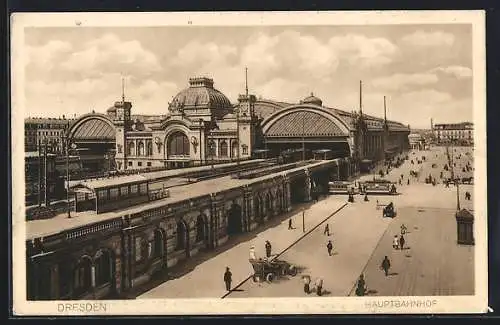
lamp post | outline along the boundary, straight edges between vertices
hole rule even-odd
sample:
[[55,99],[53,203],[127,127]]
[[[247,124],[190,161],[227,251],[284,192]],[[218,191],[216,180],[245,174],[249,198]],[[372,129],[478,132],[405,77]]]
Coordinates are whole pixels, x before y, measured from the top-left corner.
[[69,146],[70,148],[69,140],[69,136],[67,136],[66,139],[66,187],[67,213],[67,217],[71,219],[71,212],[69,194],[70,184],[70,180],[69,161]]
[[302,160],[305,161],[305,111],[302,117]]
[[[239,123],[239,109],[236,109],[236,133],[237,141],[236,139],[237,145],[237,166],[239,167],[240,163],[240,142]],[[239,168],[238,169],[238,174],[239,172]]]
[[67,217],[71,219],[70,197],[69,199],[70,183],[70,169],[69,164],[70,148],[72,149],[76,149],[76,144],[72,143],[71,145],[69,136],[66,136],[66,180],[67,182],[66,187],[67,213]]
[[305,208],[302,212],[302,223],[303,233],[305,233]]

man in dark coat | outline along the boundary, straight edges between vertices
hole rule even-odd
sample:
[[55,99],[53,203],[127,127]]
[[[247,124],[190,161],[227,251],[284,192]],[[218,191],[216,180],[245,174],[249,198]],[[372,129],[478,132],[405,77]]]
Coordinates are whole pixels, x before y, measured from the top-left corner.
[[403,250],[405,242],[404,236],[401,234],[399,241],[401,251],[402,250]]
[[357,282],[357,285],[355,293],[356,293],[356,296],[364,296],[366,292],[366,286],[363,274],[361,274]]
[[292,224],[292,220],[290,217],[288,224],[288,228],[289,230],[293,229]]
[[329,228],[329,224],[327,223],[325,227],[324,232],[323,234],[329,236],[330,236]]
[[266,241],[265,244],[266,256],[269,258],[271,255],[271,249],[272,249],[271,245],[269,241]]
[[229,267],[226,267],[226,270],[224,274],[224,281],[226,286],[226,290],[229,291],[231,290],[232,274],[229,269]]
[[410,179],[408,179],[407,184],[408,185],[410,185]]
[[384,258],[384,259],[381,264],[381,269],[383,269],[385,273],[385,276],[388,276],[388,273],[391,266],[390,263],[390,261],[386,255]]
[[327,248],[329,256],[331,256],[332,255],[333,245],[330,239],[327,244]]

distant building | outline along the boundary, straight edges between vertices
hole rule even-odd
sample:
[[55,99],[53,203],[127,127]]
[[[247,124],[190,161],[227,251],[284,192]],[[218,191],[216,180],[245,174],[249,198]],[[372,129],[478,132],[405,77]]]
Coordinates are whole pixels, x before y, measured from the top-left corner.
[[437,143],[440,144],[451,143],[463,145],[472,145],[474,141],[473,140],[473,123],[469,122],[464,122],[460,123],[455,123],[437,124],[433,125],[433,133]]
[[408,135],[408,136],[410,148],[414,150],[421,150],[425,149],[425,140],[421,134],[417,133],[412,133]]
[[61,152],[62,148],[62,138],[68,128],[75,119],[68,119],[63,116],[63,118],[34,118],[30,117],[25,119],[25,152],[38,151],[40,146],[43,146],[46,139],[49,148],[54,148],[54,151]]

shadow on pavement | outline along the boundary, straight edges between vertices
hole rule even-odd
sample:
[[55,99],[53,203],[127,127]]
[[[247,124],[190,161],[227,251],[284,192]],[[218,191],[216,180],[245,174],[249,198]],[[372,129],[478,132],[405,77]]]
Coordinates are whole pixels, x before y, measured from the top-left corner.
[[[211,249],[206,249],[202,250],[196,255],[186,260],[180,262],[176,265],[170,268],[158,272],[152,276],[151,280],[137,288],[133,289],[129,292],[121,299],[134,299],[139,296],[166,282],[183,276],[193,271],[195,267],[244,242],[249,241],[254,238],[260,233],[277,226],[297,213],[308,209],[317,202],[308,202],[306,203],[299,203],[294,206],[290,212],[286,212],[281,215],[275,216],[267,220],[265,224],[258,225],[254,230],[246,233],[242,233],[229,238],[227,242],[221,246]],[[326,200],[329,196],[320,197],[319,201]]]
[[390,273],[389,272],[388,276],[395,276],[399,274],[400,273],[394,272]]

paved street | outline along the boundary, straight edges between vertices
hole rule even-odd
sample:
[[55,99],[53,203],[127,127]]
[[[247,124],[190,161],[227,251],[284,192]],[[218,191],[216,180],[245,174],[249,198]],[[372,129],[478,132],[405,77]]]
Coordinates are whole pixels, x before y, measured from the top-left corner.
[[[226,266],[231,268],[233,283],[235,285],[246,279],[254,271],[248,261],[250,247],[254,244],[257,256],[265,256],[264,244],[266,239],[272,243],[273,252],[281,252],[302,236],[302,212],[296,212],[292,214],[294,230],[288,230],[288,217],[276,226],[265,230],[208,260],[198,265],[190,272],[176,279],[172,279],[141,295],[137,298],[168,298],[221,297],[226,293],[223,275]],[[345,204],[345,198],[331,196],[309,207],[305,212],[306,232],[320,223],[330,215]]]
[[[346,202],[348,197],[341,195],[328,197],[310,206],[306,213],[307,230],[327,219],[323,224],[289,248],[291,244],[303,235],[301,227],[301,212],[293,216],[295,229],[289,231],[286,218],[280,223],[196,266],[191,272],[164,283],[140,296],[139,298],[221,297],[226,293],[222,279],[225,266],[229,266],[233,274],[233,287],[254,273],[247,258],[250,246],[255,245],[258,256],[264,256],[264,240],[270,240],[273,245],[273,252],[286,251],[278,258],[298,266],[299,274],[294,277],[283,277],[272,282],[255,283],[250,279],[229,294],[230,298],[247,297],[296,297],[307,296],[303,291],[302,275],[310,275],[313,281],[320,276],[324,281],[325,296],[345,296],[353,294],[353,288],[359,275],[364,273],[370,295],[454,295],[473,294],[474,283],[473,266],[473,247],[456,245],[456,224],[454,214],[456,210],[456,186],[447,188],[442,184],[433,185],[423,183],[430,172],[439,182],[439,174],[447,160],[444,148],[436,148],[429,151],[410,153],[410,158],[415,160],[414,166],[407,160],[401,167],[391,170],[386,178],[395,181],[403,174],[404,178],[403,186],[398,186],[399,196],[369,196],[370,202],[364,202],[359,194],[353,202],[329,218],[330,214]],[[409,232],[406,236],[407,249],[401,251],[392,249],[392,237],[399,232],[400,227],[404,222]],[[395,219],[381,218],[382,210],[376,207],[377,200],[381,204],[394,203],[398,215]],[[465,190],[473,193],[472,185],[460,185],[460,205],[472,210],[472,201],[464,201]],[[392,262],[391,275],[386,278],[378,266],[386,254]],[[326,246],[329,238],[334,244],[333,256],[328,256]],[[462,153],[462,158],[457,161],[457,168],[462,168],[469,157]],[[327,222],[333,235],[329,237],[322,233]],[[415,157],[426,156],[426,161],[417,165]],[[409,170],[419,171],[419,178],[410,177]],[[457,147],[458,151],[471,150]],[[371,174],[362,178],[373,178]],[[406,185],[408,177],[411,185]]]

